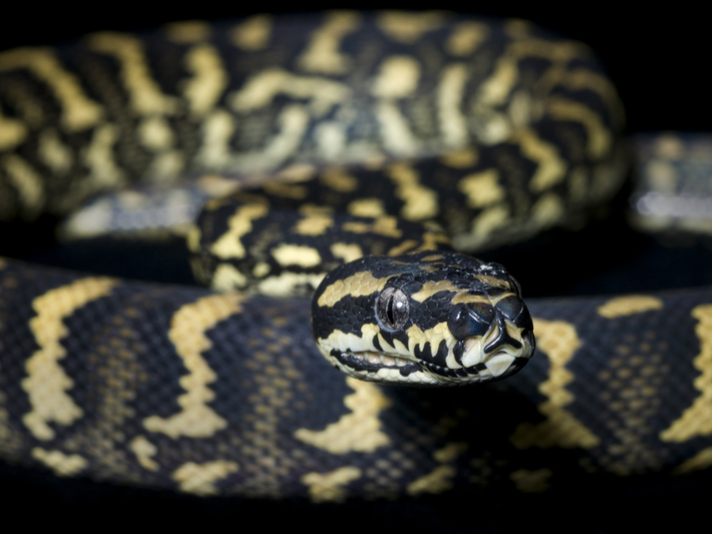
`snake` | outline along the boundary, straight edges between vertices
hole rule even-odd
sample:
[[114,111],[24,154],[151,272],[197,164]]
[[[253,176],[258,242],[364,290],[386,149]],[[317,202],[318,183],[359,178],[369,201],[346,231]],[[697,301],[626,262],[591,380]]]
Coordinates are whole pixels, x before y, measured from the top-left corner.
[[[609,486],[704,476],[712,462],[712,291],[703,288],[656,293],[520,301],[523,289],[499,264],[472,259],[469,253],[523,240],[557,225],[577,226],[588,211],[616,194],[626,174],[623,109],[614,86],[588,48],[520,20],[481,19],[440,13],[342,12],[300,17],[257,16],[225,23],[181,22],[144,34],[100,32],[64,46],[19,48],[0,53],[0,216],[21,221],[71,214],[62,230],[80,240],[97,231],[164,239],[167,232],[187,237],[197,278],[212,284],[213,289],[114,278],[2,259],[0,270],[0,457],[9,464],[48,470],[58,476],[169,490],[200,496],[237,496],[250,499],[302,499],[318,503],[473,494],[545,493],[602,481]],[[408,377],[457,383],[507,377],[502,381],[451,388],[414,388],[373,382]],[[490,352],[499,363],[486,364],[481,354]]]

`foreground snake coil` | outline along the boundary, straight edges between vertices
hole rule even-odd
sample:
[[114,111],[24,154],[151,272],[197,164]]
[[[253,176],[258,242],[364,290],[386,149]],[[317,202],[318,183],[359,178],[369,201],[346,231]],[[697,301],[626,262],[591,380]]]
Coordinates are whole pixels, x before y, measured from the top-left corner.
[[[494,387],[426,391],[383,387],[342,376],[327,365],[312,342],[309,299],[273,296],[286,288],[298,291],[319,284],[324,266],[357,258],[373,247],[390,256],[442,244],[430,225],[422,243],[403,241],[397,215],[407,221],[438,225],[464,252],[504,243],[570,220],[615,192],[625,171],[619,142],[623,112],[613,87],[585,46],[555,38],[521,21],[494,22],[444,15],[334,13],[305,19],[254,18],[230,24],[179,23],[145,36],[101,32],[62,49],[26,48],[0,53],[0,213],[6,218],[68,213],[92,196],[140,184],[174,223],[176,211],[194,215],[188,192],[204,199],[240,180],[259,187],[232,195],[229,218],[218,215],[228,201],[209,200],[204,217],[215,223],[189,233],[203,264],[196,271],[218,287],[257,288],[255,292],[218,293],[190,287],[164,286],[56,271],[4,259],[0,271],[0,455],[7,461],[48,467],[57,474],[176,489],[194,494],[281,498],[303,496],[319,501],[440,493],[455,488],[543,491],[601,474],[614,477],[649,473],[678,477],[712,463],[712,295],[709,290],[529,303],[539,351],[523,371]],[[94,202],[77,220],[123,231],[124,211],[148,201],[134,191]],[[294,217],[286,228],[267,217],[281,210]],[[309,241],[327,230],[335,232],[324,249]],[[185,176],[196,180],[180,189],[165,189],[169,183]],[[339,212],[363,219],[341,223]],[[370,235],[396,240],[384,246]]]

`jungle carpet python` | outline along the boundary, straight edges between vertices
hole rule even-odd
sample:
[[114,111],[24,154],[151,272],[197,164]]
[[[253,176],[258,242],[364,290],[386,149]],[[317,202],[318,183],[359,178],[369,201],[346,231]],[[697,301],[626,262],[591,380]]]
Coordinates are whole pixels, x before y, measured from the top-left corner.
[[[440,390],[385,387],[347,377],[329,367],[313,344],[309,297],[275,297],[281,291],[307,292],[323,279],[323,266],[354,260],[371,250],[393,255],[442,247],[444,230],[456,248],[468,252],[529,237],[540,230],[572,220],[616,191],[625,173],[625,152],[618,143],[624,117],[615,89],[585,46],[554,37],[527,23],[460,18],[441,13],[332,13],[302,18],[255,17],[229,24],[175,23],[148,35],[101,32],[62,48],[23,48],[0,53],[0,213],[5,219],[69,213],[93,196],[127,188],[115,197],[100,197],[66,224],[71,232],[136,230],[136,219],[151,219],[152,228],[183,225],[195,215],[195,203],[232,190],[229,200],[207,200],[203,227],[188,230],[199,276],[230,292],[142,283],[48,269],[3,259],[0,271],[0,457],[9,462],[49,468],[58,475],[173,489],[193,494],[275,498],[304,497],[317,502],[441,493],[453,489],[538,492],[579,482],[593,476],[634,479],[637,474],[685,477],[712,464],[712,291],[702,290],[628,296],[529,302],[538,351],[522,372],[497,384]],[[426,223],[421,240],[403,241],[401,224]],[[452,300],[443,285],[420,290]],[[398,326],[398,312],[388,303],[385,314]],[[248,183],[255,188],[234,193],[235,183]],[[282,212],[282,223],[267,217]]]

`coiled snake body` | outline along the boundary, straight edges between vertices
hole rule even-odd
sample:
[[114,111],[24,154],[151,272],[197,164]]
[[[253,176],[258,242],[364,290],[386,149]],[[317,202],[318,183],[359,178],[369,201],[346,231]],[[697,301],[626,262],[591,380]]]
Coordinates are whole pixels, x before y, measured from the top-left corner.
[[[0,211],[6,218],[68,212],[93,195],[140,183],[170,205],[176,199],[160,188],[176,177],[199,176],[187,189],[207,197],[206,189],[231,187],[228,179],[281,180],[238,195],[239,207],[190,236],[208,265],[198,272],[221,287],[255,285],[266,292],[317,285],[323,264],[357,258],[371,246],[366,235],[401,236],[393,215],[444,228],[456,247],[468,251],[523,238],[570,219],[615,193],[625,171],[618,142],[623,117],[616,92],[584,46],[553,37],[521,21],[499,22],[451,18],[445,14],[334,14],[285,21],[262,16],[231,24],[181,23],[144,36],[99,32],[79,44],[56,50],[28,48],[0,53]],[[237,292],[223,294],[197,288],[166,286],[56,271],[3,259],[0,284],[0,453],[7,461],[48,467],[57,474],[176,489],[194,494],[308,498],[317,502],[439,493],[455,488],[540,491],[600,473],[617,477],[651,472],[680,476],[710,464],[712,372],[712,294],[709,290],[529,303],[539,350],[523,372],[495,386],[431,391],[382,387],[341,375],[327,365],[314,346],[308,299]],[[130,204],[135,194],[97,202],[84,216],[92,230],[104,223],[120,226],[110,208]],[[280,208],[297,214],[288,228],[273,229],[266,213]],[[342,233],[328,239],[328,251],[306,240],[336,226]],[[423,244],[398,241],[381,252],[413,251]],[[336,224],[339,211],[364,219]],[[219,212],[225,201],[209,202],[206,213]]]

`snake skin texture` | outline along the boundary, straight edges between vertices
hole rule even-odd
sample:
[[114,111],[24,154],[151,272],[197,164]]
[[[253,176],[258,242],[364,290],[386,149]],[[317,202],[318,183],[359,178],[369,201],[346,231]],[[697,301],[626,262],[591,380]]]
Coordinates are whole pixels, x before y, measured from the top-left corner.
[[[712,289],[526,302],[533,317],[538,350],[523,372],[491,386],[442,390],[387,388],[345,377],[327,366],[311,340],[310,299],[153,284],[43,268],[8,259],[0,265],[0,457],[10,463],[49,469],[56,475],[167,489],[195,495],[342,502],[351,499],[407,498],[464,492],[543,493],[595,483],[644,485],[653,480],[693,477],[712,465]],[[102,197],[88,213],[90,227],[109,227],[139,203],[138,193],[147,190],[178,211],[179,227],[195,216],[193,204],[160,192],[179,179],[192,178],[205,199],[231,182],[257,184],[250,194],[304,207],[311,197],[299,197],[304,186],[343,194],[372,174],[383,188],[379,195],[344,201],[346,211],[382,222],[394,212],[410,221],[440,224],[460,248],[470,251],[526,238],[556,224],[576,222],[583,211],[616,193],[624,175],[624,145],[618,144],[623,117],[617,93],[585,46],[559,39],[523,22],[452,18],[442,14],[331,14],[301,19],[275,19],[264,15],[225,25],[178,23],[146,35],[99,33],[61,49],[25,48],[0,53],[0,214],[7,219],[69,213],[95,195],[128,188],[124,196]],[[260,214],[242,211],[229,228],[222,279],[240,280],[229,261],[249,249],[249,230]],[[312,222],[325,215],[312,207],[299,215]],[[334,255],[350,258],[353,235]],[[275,266],[296,263],[289,254]]]

